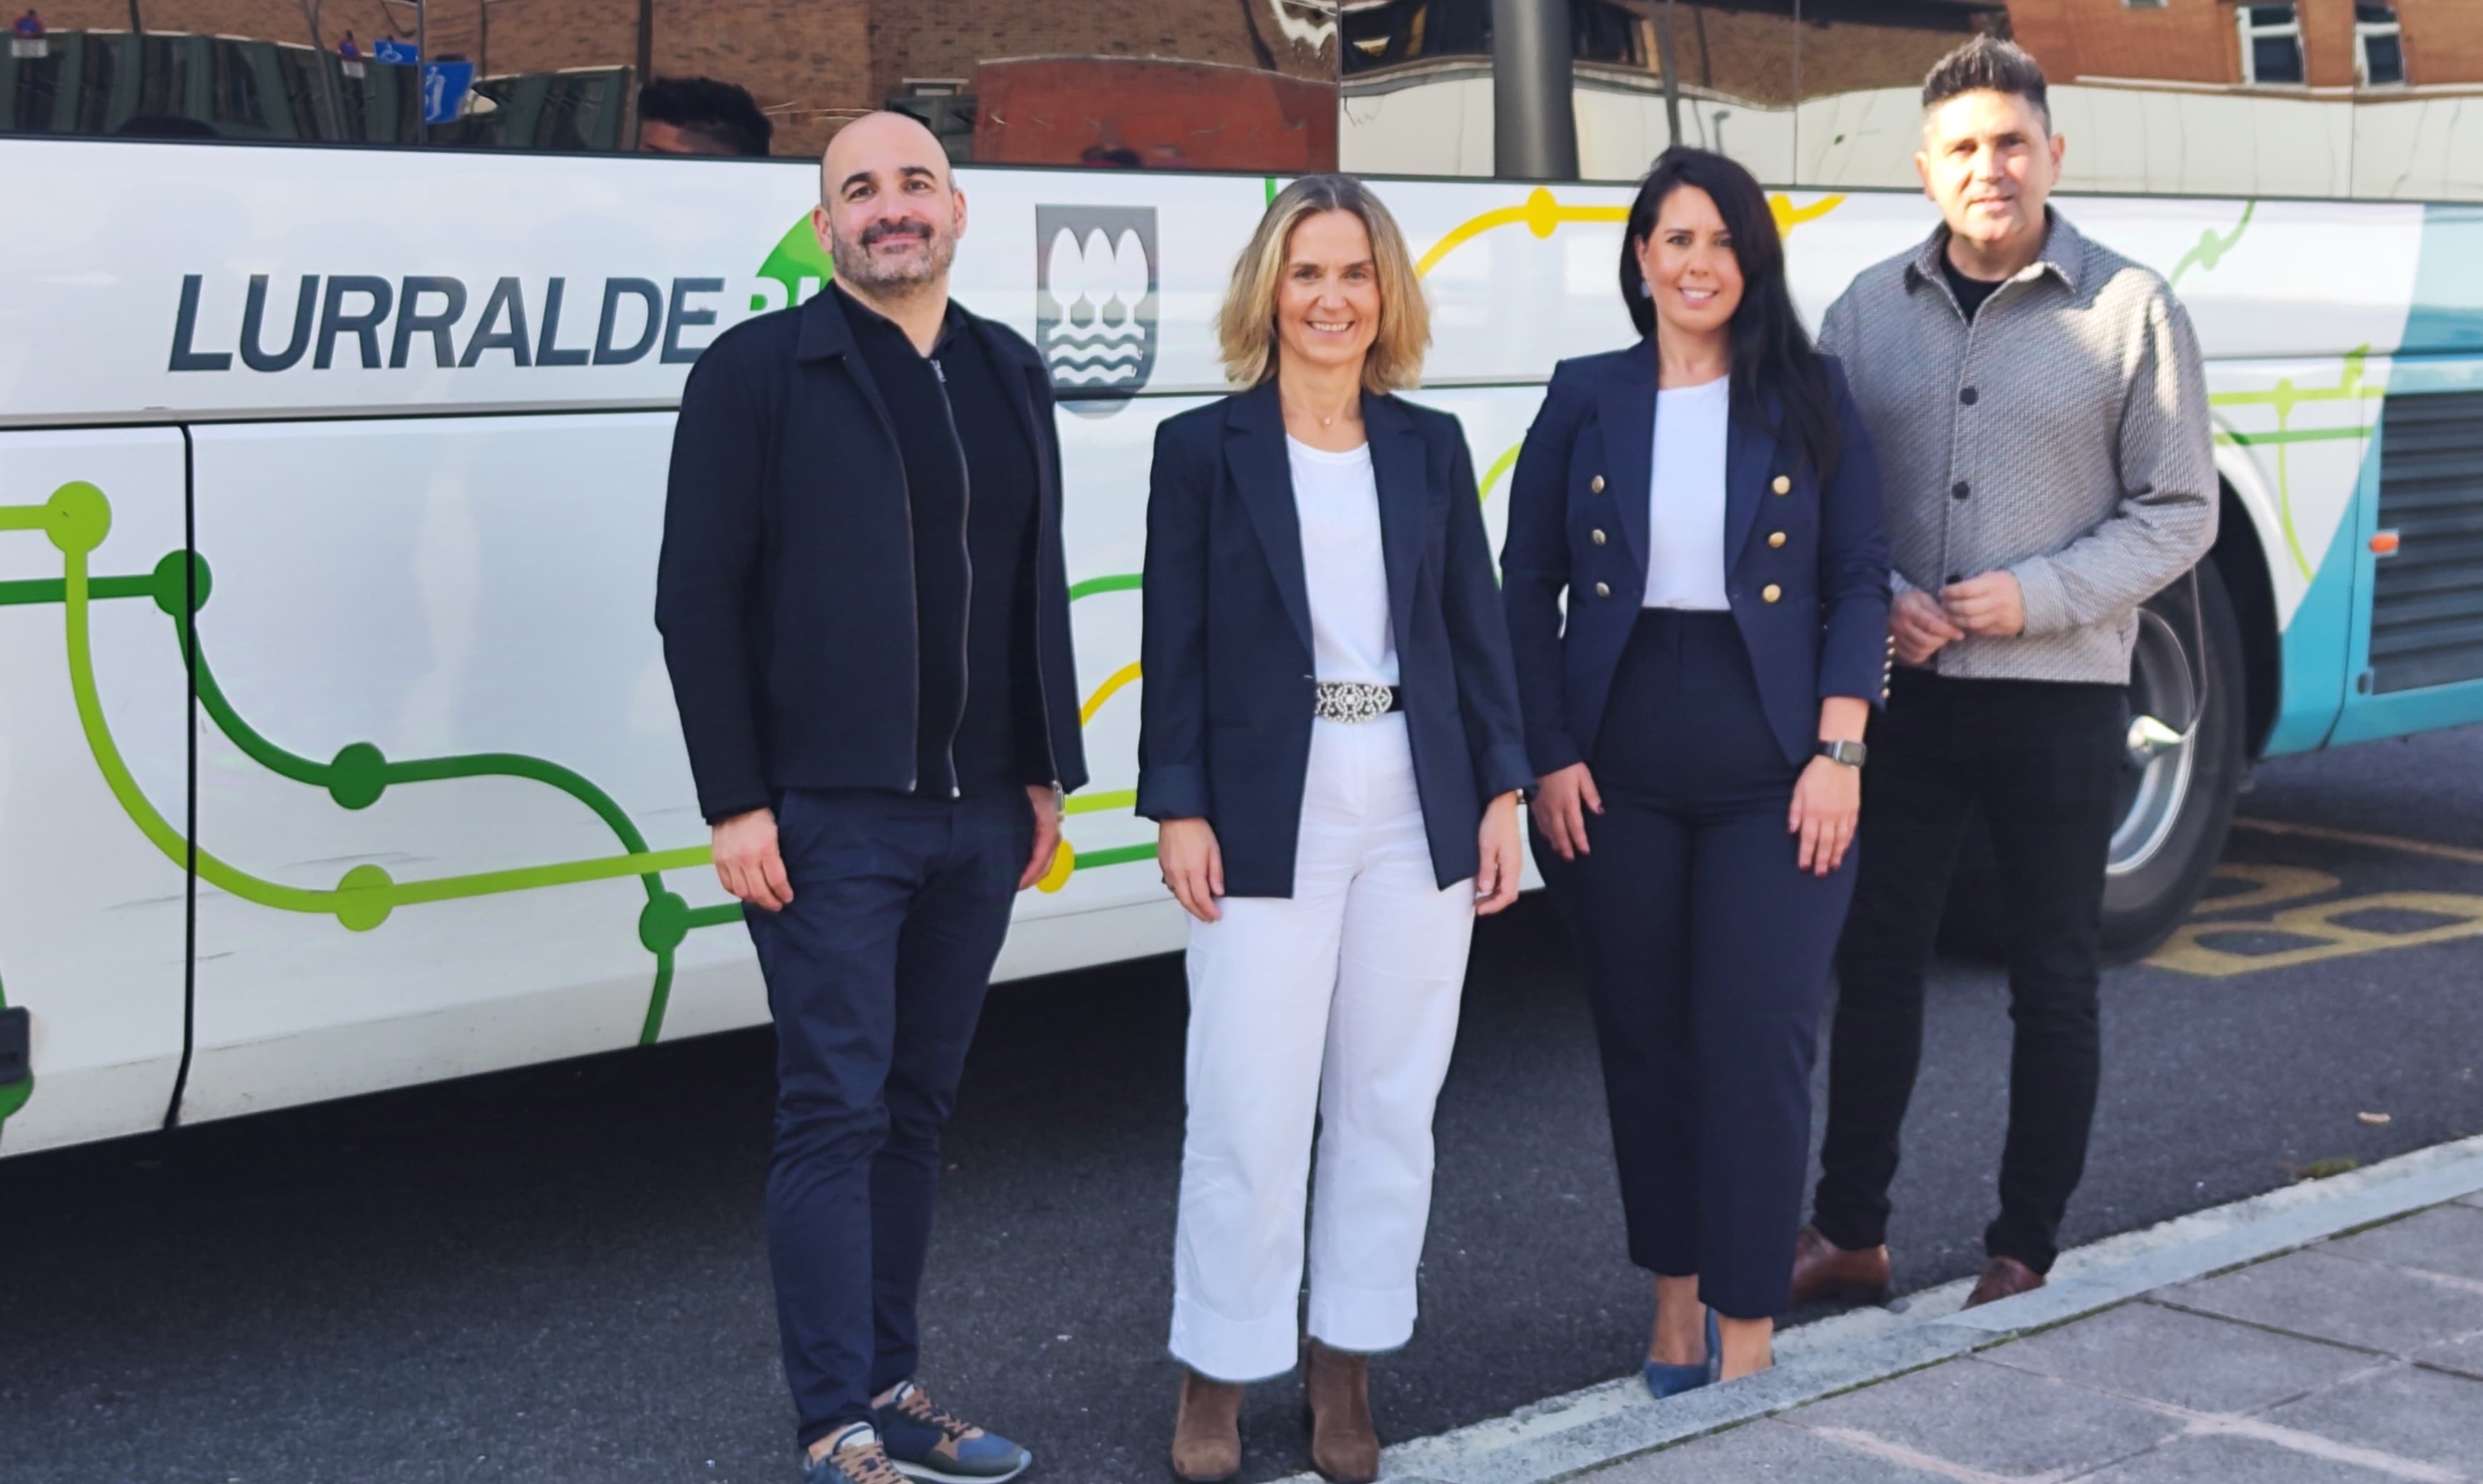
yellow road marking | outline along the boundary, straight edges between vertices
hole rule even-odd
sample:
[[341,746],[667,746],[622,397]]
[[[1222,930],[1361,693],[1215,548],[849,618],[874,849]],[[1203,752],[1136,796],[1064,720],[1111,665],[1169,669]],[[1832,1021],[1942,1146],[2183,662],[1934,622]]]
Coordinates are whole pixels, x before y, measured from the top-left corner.
[[2340,878],[2321,872],[2298,867],[2250,862],[2222,862],[2213,869],[2215,878],[2255,883],[2250,890],[2204,898],[2192,909],[2195,916],[2274,906],[2317,896],[2340,888]]
[[[2149,961],[2149,965],[2211,977],[2229,977],[2381,950],[2483,936],[2483,896],[2431,892],[2390,892],[2290,909],[2264,920],[2200,920],[2184,924]],[[2358,928],[2337,921],[2342,916],[2375,911],[2409,912],[2451,919],[2438,925],[2400,932]],[[2255,933],[2308,941],[2308,946],[2264,953],[2236,953],[2214,947],[2204,939]]]
[[2402,837],[2280,821],[2236,817],[2232,827],[2282,835],[2292,835],[2390,850],[2483,866],[2483,850]]

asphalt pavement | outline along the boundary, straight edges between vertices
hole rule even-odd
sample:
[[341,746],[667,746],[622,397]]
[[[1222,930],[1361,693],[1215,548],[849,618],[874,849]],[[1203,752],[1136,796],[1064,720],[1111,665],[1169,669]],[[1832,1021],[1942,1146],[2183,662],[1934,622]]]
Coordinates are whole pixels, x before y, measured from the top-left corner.
[[[771,1047],[759,1031],[0,1162],[0,1479],[12,1484],[323,1484],[327,1481],[788,1481],[793,1475],[761,1235]],[[2483,1131],[2483,728],[2266,764],[2246,799],[2218,897],[2158,962],[2115,969],[2105,981],[2105,1078],[2093,1156],[2064,1239],[2080,1244],[2336,1168]],[[1030,1444],[1052,1480],[1160,1479],[1177,1372],[1162,1353],[1180,1123],[1181,974],[1174,959],[1001,987],[987,1012],[959,1107],[925,1295],[925,1380],[941,1399]],[[1375,1405],[1392,1440],[1443,1430],[1630,1371],[1645,1338],[1646,1285],[1625,1262],[1590,1032],[1557,917],[1533,900],[1480,932],[1463,1029],[1439,1118],[1439,1175],[1416,1341],[1375,1366]],[[1998,970],[1962,962],[1938,969],[1892,1233],[1901,1290],[1945,1283],[1978,1267],[2002,1130],[2009,1021]],[[1258,1387],[1243,1419],[1253,1480],[1303,1469],[1297,1385]]]

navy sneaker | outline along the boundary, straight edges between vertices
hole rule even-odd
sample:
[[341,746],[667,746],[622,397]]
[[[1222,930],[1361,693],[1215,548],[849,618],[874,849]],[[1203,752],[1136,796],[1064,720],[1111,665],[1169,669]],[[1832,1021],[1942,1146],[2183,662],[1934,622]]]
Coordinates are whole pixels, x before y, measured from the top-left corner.
[[829,1450],[815,1461],[805,1460],[801,1484],[905,1484],[905,1480],[885,1450],[880,1437],[869,1422],[855,1422],[845,1427],[835,1439]]
[[901,1383],[876,1410],[880,1434],[894,1469],[915,1479],[935,1481],[939,1484],[984,1484],[1016,1478],[1033,1465],[1032,1454],[1016,1444],[969,1423],[934,1404],[917,1384],[910,1381]]

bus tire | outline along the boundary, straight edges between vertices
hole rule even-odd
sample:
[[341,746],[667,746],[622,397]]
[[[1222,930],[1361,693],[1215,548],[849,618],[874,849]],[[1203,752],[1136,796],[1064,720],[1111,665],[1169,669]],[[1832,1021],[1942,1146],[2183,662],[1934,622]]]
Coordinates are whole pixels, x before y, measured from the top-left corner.
[[[2198,570],[2202,623],[2191,624],[2186,581],[2144,604],[2132,667],[2131,714],[2180,715],[2198,675],[2207,677],[2207,699],[2188,745],[2160,754],[2143,765],[2133,756],[2123,789],[2104,890],[2101,941],[2106,963],[2141,958],[2163,941],[2196,904],[2223,852],[2239,790],[2247,774],[2245,674],[2241,632],[2233,604],[2214,562],[2203,562]],[[1945,951],[1982,959],[2004,959],[2003,912],[1988,836],[1979,819],[1970,828],[1954,875],[1939,938]],[[2203,629],[2206,649],[2203,667],[2190,654]]]

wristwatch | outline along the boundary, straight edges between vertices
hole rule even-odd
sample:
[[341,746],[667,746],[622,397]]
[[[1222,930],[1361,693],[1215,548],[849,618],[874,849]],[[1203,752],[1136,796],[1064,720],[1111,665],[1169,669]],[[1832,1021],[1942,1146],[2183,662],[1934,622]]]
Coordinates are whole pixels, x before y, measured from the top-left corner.
[[1840,740],[1818,742],[1815,751],[1817,755],[1827,757],[1841,764],[1857,769],[1863,767],[1867,755],[1867,747],[1860,741]]

